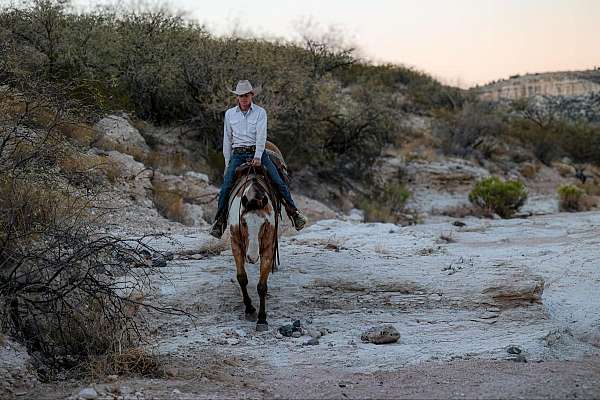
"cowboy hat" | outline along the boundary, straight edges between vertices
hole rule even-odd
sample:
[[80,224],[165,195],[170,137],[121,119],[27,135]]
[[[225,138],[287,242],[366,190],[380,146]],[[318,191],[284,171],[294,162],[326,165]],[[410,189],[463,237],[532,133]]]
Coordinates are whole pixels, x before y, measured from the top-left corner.
[[240,80],[237,84],[236,89],[234,90],[230,90],[230,92],[239,96],[246,94],[251,92],[256,95],[256,94],[260,93],[260,87],[254,88],[252,87],[251,83],[247,80]]

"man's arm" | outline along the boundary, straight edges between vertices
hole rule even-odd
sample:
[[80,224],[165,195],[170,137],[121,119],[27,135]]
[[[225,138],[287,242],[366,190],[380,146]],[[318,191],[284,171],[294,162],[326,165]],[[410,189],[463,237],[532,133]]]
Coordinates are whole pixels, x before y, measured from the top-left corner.
[[267,136],[267,116],[266,111],[263,110],[259,116],[257,121],[257,125],[256,130],[257,128],[256,141],[256,146],[254,158],[260,160],[265,149],[266,142]]
[[224,119],[224,125],[223,148],[223,153],[225,161],[225,168],[226,170],[230,160],[232,147],[232,129],[228,119],[227,112]]

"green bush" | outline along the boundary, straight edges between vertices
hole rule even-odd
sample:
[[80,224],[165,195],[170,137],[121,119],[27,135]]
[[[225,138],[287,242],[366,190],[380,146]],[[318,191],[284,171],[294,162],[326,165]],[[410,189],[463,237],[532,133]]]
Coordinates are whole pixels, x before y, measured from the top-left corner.
[[411,193],[402,184],[389,184],[373,197],[369,198],[365,198],[359,202],[359,206],[364,212],[366,222],[388,222],[397,223],[401,221],[402,214],[405,205]]
[[564,185],[558,188],[559,204],[559,209],[562,211],[581,211],[585,209],[583,201],[585,194],[583,190],[576,186],[572,185]]
[[523,184],[518,181],[503,181],[497,177],[491,177],[478,182],[469,194],[469,201],[473,204],[485,210],[486,212],[498,214],[501,218],[510,218],[513,214],[517,212],[527,199],[527,193]]
[[561,157],[567,156],[576,162],[585,163],[600,163],[600,125],[581,120],[569,120],[562,117],[558,104],[551,104],[541,107],[528,98],[512,102],[510,113],[514,114],[510,120],[510,135],[519,139],[523,144],[528,145],[539,160],[548,165],[553,161]]
[[69,83],[70,96],[95,107],[101,114],[121,109],[133,113],[139,118],[163,125],[182,125],[193,127],[188,136],[196,143],[194,153],[207,164],[218,166],[214,156],[221,155],[223,112],[236,101],[229,91],[239,79],[249,79],[263,88],[256,101],[269,111],[269,136],[282,150],[292,171],[307,167],[323,176],[334,176],[333,172],[356,178],[366,178],[370,165],[398,128],[398,113],[405,111],[427,112],[432,109],[453,107],[462,102],[459,90],[443,86],[429,75],[406,67],[391,65],[376,66],[359,60],[351,47],[341,45],[331,38],[307,35],[299,41],[267,40],[244,36],[215,36],[199,25],[172,14],[168,9],[155,8],[121,9],[103,8],[99,11],[80,13],[72,11],[64,0],[26,0],[15,6],[0,7],[0,76],[27,82],[27,75],[34,75],[51,82]]

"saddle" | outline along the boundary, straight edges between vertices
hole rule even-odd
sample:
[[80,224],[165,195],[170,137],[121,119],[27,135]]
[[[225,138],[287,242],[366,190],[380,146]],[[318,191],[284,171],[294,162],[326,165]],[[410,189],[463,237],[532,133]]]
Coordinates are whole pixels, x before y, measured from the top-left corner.
[[277,146],[273,142],[267,141],[265,146],[265,150],[269,156],[271,160],[277,168],[280,175],[287,185],[289,186],[290,182],[290,178],[287,165],[281,152]]

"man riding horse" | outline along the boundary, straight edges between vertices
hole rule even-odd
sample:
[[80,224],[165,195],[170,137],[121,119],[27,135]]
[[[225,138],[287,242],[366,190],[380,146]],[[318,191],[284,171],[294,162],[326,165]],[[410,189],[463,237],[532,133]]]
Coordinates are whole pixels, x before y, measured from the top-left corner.
[[215,237],[220,238],[224,231],[226,223],[228,200],[235,178],[236,169],[241,165],[247,162],[256,167],[263,166],[273,184],[278,190],[287,213],[297,230],[301,230],[305,226],[307,219],[297,208],[292,198],[287,185],[281,176],[276,167],[265,150],[267,135],[267,114],[265,109],[253,103],[253,98],[256,92],[248,80],[238,81],[235,91],[230,91],[237,96],[238,105],[226,111],[224,121],[223,153],[225,161],[225,170],[224,179],[219,196],[218,210],[210,234]]

